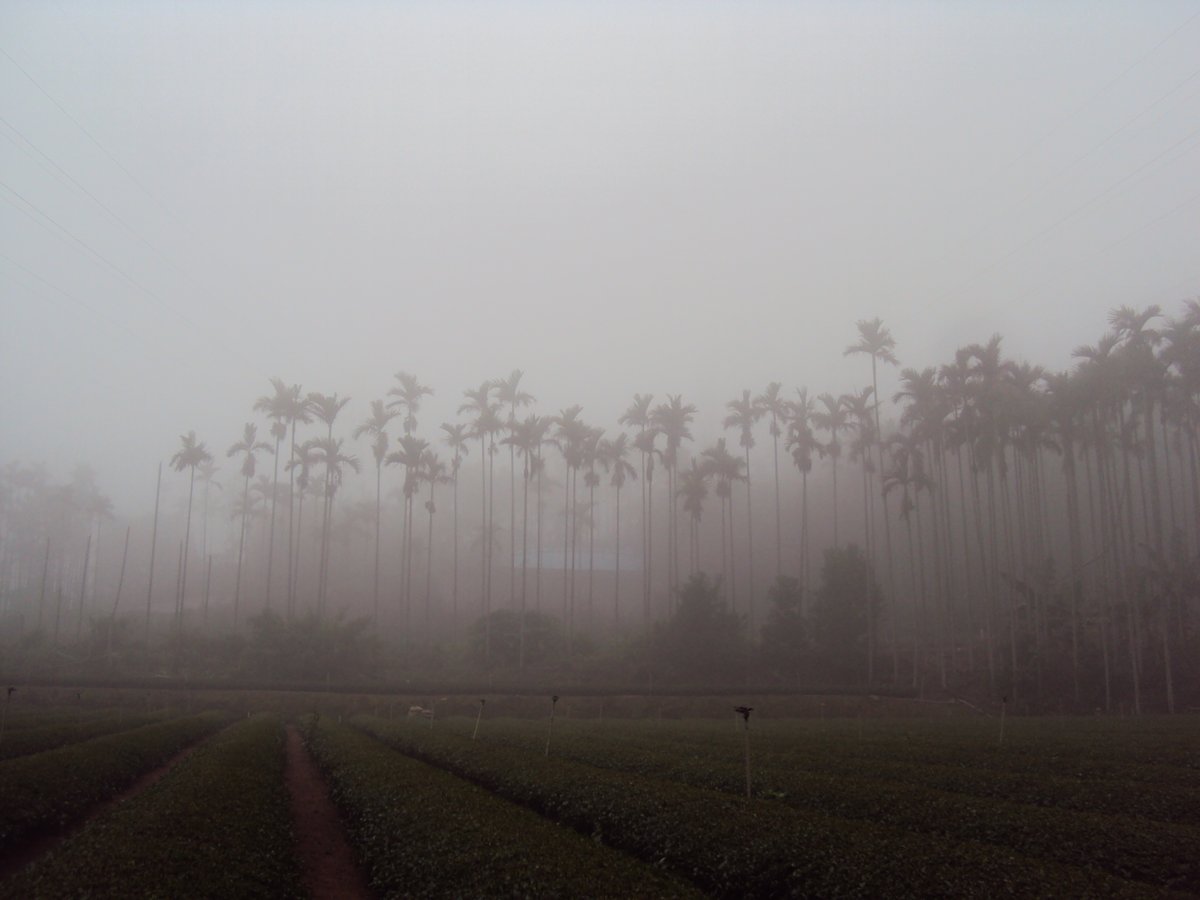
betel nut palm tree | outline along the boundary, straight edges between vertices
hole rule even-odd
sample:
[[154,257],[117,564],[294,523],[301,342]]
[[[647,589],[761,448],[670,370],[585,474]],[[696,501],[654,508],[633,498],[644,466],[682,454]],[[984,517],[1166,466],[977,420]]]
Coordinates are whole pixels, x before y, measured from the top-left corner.
[[181,437],[181,448],[171,457],[171,464],[177,472],[189,470],[189,491],[180,580],[180,590],[177,613],[177,630],[181,629],[183,611],[186,595],[188,554],[189,550],[191,515],[194,493],[195,474],[197,467],[213,459],[203,442],[199,442],[194,431],[190,431]]
[[249,496],[250,480],[255,476],[257,463],[256,454],[263,452],[271,452],[271,445],[257,440],[257,426],[252,423],[245,423],[242,440],[233,444],[227,451],[227,457],[241,456],[241,473],[244,479],[238,552],[238,557],[235,581],[234,626],[236,627],[240,611],[241,581],[247,517],[250,506]]
[[451,461],[451,476],[453,497],[452,502],[452,539],[453,543],[452,560],[452,596],[451,615],[452,626],[456,628],[458,619],[458,599],[459,537],[458,514],[459,475],[463,457],[469,453],[468,443],[470,436],[466,425],[459,423],[442,423],[441,428],[444,433],[444,441],[454,454]]
[[615,552],[613,621],[615,626],[620,624],[620,591],[621,569],[620,561],[621,541],[620,525],[621,519],[621,491],[628,479],[637,477],[636,471],[628,461],[628,456],[631,446],[626,433],[621,432],[615,438],[602,440],[599,447],[599,458],[610,478],[610,484],[615,490],[615,527],[614,546]]
[[375,507],[374,539],[373,594],[373,622],[378,627],[379,613],[379,583],[382,467],[387,455],[389,439],[387,427],[397,414],[386,410],[382,400],[376,399],[371,402],[371,415],[353,431],[353,435],[356,439],[366,436],[370,437],[372,450],[377,476]]
[[[505,427],[510,433],[515,425],[518,407],[527,407],[535,401],[533,395],[521,389],[520,384],[524,373],[519,369],[514,369],[507,378],[497,378],[493,382],[496,399],[502,410],[507,409],[507,416],[505,420]],[[510,444],[510,485],[509,508],[510,517],[509,526],[510,541],[515,534],[515,447]],[[509,597],[511,602],[515,595],[515,568],[509,565]]]
[[743,448],[745,461],[745,478],[747,509],[748,561],[748,622],[753,633],[755,623],[754,594],[754,569],[753,524],[750,464],[750,451],[755,444],[752,428],[763,413],[761,406],[754,401],[749,390],[743,390],[741,397],[728,402],[725,407],[730,411],[723,421],[723,427],[727,429],[734,428],[739,429],[739,445]]
[[[880,398],[878,390],[878,363],[898,365],[898,361],[894,354],[895,340],[880,318],[876,317],[869,320],[860,320],[857,324],[859,339],[857,343],[847,346],[843,356],[862,354],[870,356],[872,369],[872,395],[874,399],[875,439],[877,454],[877,471],[884,472],[883,441],[879,410]],[[894,611],[895,585],[890,523],[887,498],[883,496],[883,505],[886,563],[888,575],[889,592]],[[894,677],[898,677],[898,661],[895,632],[895,617],[893,612],[892,638]]]

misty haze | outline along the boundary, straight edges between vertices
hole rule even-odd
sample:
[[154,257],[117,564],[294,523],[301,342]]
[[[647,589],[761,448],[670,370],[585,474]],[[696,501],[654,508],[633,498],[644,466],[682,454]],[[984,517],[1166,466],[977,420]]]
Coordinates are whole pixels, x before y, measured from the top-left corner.
[[1200,255],[1200,9],[1191,3],[939,4],[49,4],[0,1],[0,669],[0,896],[952,896],[1200,893]]

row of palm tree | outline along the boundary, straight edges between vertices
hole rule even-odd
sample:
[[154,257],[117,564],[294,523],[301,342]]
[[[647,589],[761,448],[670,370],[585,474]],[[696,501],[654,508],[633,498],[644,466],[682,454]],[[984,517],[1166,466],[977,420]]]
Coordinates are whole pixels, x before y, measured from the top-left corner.
[[[1172,319],[1156,307],[1114,310],[1102,340],[1078,350],[1075,370],[1057,374],[1004,358],[1000,337],[963,347],[942,367],[903,368],[887,415],[879,391],[879,366],[899,366],[892,336],[879,318],[858,322],[858,339],[845,350],[871,360],[871,384],[840,395],[797,389],[791,399],[778,381],[757,394],[745,389],[725,406],[724,428],[737,434],[739,453],[720,438],[704,448],[692,445],[697,408],[679,395],[636,394],[613,434],[584,421],[577,405],[550,416],[518,413],[534,403],[519,370],[463,392],[462,421],[442,423],[439,440],[454,454],[448,465],[418,433],[422,402],[433,390],[405,371],[352,434],[369,440],[376,467],[371,612],[381,622],[384,467],[402,470],[398,588],[392,605],[401,636],[432,635],[436,487],[451,486],[450,616],[457,624],[460,612],[460,478],[475,441],[479,449],[478,594],[472,606],[487,622],[498,604],[543,610],[544,494],[562,489],[560,613],[568,635],[595,624],[597,510],[615,514],[611,621],[622,622],[621,491],[639,480],[640,560],[641,627],[648,629],[661,596],[667,612],[687,569],[720,571],[727,600],[754,625],[761,618],[756,596],[768,569],[756,563],[756,528],[773,527],[772,577],[793,574],[810,589],[809,479],[817,460],[826,460],[828,502],[818,528],[837,546],[857,540],[885,583],[886,615],[867,617],[866,681],[877,682],[876,661],[890,659],[891,680],[952,677],[982,667],[992,684],[1037,682],[1053,667],[1060,630],[1069,634],[1070,668],[1075,695],[1095,654],[1110,704],[1115,682],[1129,683],[1136,707],[1151,658],[1170,695],[1183,644],[1195,631],[1191,577],[1199,547],[1200,476],[1196,430],[1200,375],[1200,305],[1193,301]],[[257,484],[266,528],[264,607],[270,608],[281,585],[275,569],[278,510],[288,507],[285,612],[297,612],[305,487],[318,471],[321,508],[314,609],[327,612],[334,504],[347,472],[360,468],[334,427],[350,398],[314,393],[272,378],[273,391],[252,405],[268,419],[273,448],[250,422],[226,455],[240,459],[243,480],[233,602],[235,619],[241,612],[244,549]],[[171,463],[188,477],[188,498],[176,596],[177,623],[186,603],[194,484],[199,475],[206,509],[215,470],[206,447],[189,431]],[[425,496],[424,628],[413,625],[414,545],[419,541],[415,502]],[[704,552],[704,509],[711,489],[719,503],[719,565]],[[508,445],[507,531],[496,523],[496,456]],[[797,509],[785,529],[781,448],[799,473]],[[498,541],[508,536],[507,595],[493,583]],[[770,468],[754,458],[757,430],[764,421],[771,440]],[[768,491],[756,477],[765,471],[772,481],[773,516],[755,515]],[[853,488],[862,500],[861,516],[847,518],[842,497]],[[259,456],[274,456],[272,477],[256,476]],[[904,527],[902,545],[893,546],[893,518]],[[301,441],[297,428],[311,424],[322,431]],[[855,466],[847,484],[843,460]]]

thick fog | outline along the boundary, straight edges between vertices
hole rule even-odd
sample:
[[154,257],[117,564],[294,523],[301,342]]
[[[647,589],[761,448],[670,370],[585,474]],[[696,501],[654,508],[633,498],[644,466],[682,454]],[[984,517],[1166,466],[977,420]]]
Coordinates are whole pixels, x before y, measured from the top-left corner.
[[[459,411],[466,390],[522,371],[520,387],[537,399],[516,415],[556,416],[573,405],[610,440],[639,429],[617,423],[639,392],[696,406],[679,471],[723,436],[740,456],[738,428],[722,428],[729,402],[779,381],[785,398],[858,393],[872,384],[871,357],[844,353],[876,316],[894,339],[899,366],[880,364],[877,414],[885,437],[903,425],[901,368],[943,367],[959,348],[1000,335],[1003,358],[1064,372],[1110,328],[1109,312],[1161,306],[1157,330],[1200,292],[1200,12],[1190,3],[0,4],[0,462],[9,467],[10,502],[28,488],[18,469],[42,466],[44,482],[112,500],[59,566],[92,571],[89,595],[107,604],[118,577],[125,526],[130,528],[131,603],[145,602],[157,469],[163,465],[156,577],[167,609],[186,539],[188,608],[196,606],[212,558],[214,600],[223,609],[235,590],[248,613],[262,608],[266,566],[281,600],[290,573],[308,592],[327,555],[332,605],[363,613],[371,607],[376,471],[370,438],[353,436],[406,371],[433,393],[422,398],[410,430],[449,464],[442,423],[474,421]],[[695,565],[757,592],[759,604],[776,569],[804,576],[834,542],[834,509],[850,539],[879,554],[879,473],[864,473],[846,446],[836,507],[832,455],[818,453],[811,473],[811,539],[800,537],[800,478],[781,435],[783,509],[777,534],[770,415],[758,419],[750,467],[758,542],[752,580],[742,487],[735,484],[727,550],[720,500],[710,489],[696,541],[685,514],[668,526],[667,476],[660,467],[650,539],[679,543],[655,591],[676,587]],[[270,419],[255,403],[275,392],[270,379],[348,401],[330,432],[361,470],[345,472],[334,498],[329,549],[317,549],[323,471],[315,464],[299,554],[311,571],[286,572],[293,502],[241,516],[243,457],[230,452],[250,422],[274,451]],[[382,581],[386,595],[407,589],[415,604],[462,591],[463,621],[481,610],[479,440],[462,464],[457,573],[452,564],[451,486],[434,484],[436,520],[416,497],[410,530],[416,558],[403,589],[402,464],[382,467]],[[585,521],[575,550],[581,580],[622,554],[636,609],[643,550],[638,477],[625,488],[621,537],[607,473],[599,484],[592,544]],[[498,560],[518,559],[522,458],[496,439],[491,497]],[[545,569],[562,566],[567,512],[562,454],[545,449]],[[184,435],[194,432],[219,469],[196,488],[188,525],[189,469],[170,465]],[[34,544],[19,550],[8,520],[9,586],[31,591],[48,580]],[[1040,533],[1065,558],[1067,488],[1048,478]],[[914,610],[924,594],[912,554],[888,573]],[[261,451],[255,474],[289,486],[290,438],[277,459]],[[494,608],[514,602],[519,567],[497,564]],[[1147,490],[1165,502],[1168,485],[1141,483],[1142,538],[1153,531]],[[299,425],[296,444],[326,435],[326,425]],[[389,423],[389,453],[405,430],[404,415]],[[899,559],[906,526],[890,511]],[[1188,504],[1154,521],[1188,521]],[[545,584],[559,610],[563,581]]]
[[345,417],[358,421],[403,368],[435,388],[425,419],[448,421],[465,389],[519,366],[544,413],[578,402],[590,421],[612,427],[634,392],[683,392],[714,436],[727,399],[775,380],[839,393],[865,384],[862,360],[841,358],[858,318],[884,317],[904,365],[940,365],[962,344],[1002,333],[1009,355],[1064,369],[1074,346],[1099,336],[1111,307],[1174,302],[1196,294],[1198,23],[1186,3],[1029,6],[920,4],[407,4],[6,4],[2,5],[3,201],[1,458],[45,462],[63,478],[78,461],[93,465],[123,514],[152,504],[154,469],[189,428],[219,450],[233,442],[270,376],[353,399]]

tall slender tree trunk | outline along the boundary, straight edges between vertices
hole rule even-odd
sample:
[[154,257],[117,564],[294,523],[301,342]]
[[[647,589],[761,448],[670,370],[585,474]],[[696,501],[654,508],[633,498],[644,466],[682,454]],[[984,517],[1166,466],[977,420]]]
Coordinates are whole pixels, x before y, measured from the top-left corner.
[[[177,644],[182,642],[182,628],[181,603],[183,572],[186,555],[184,542],[180,541],[178,549],[176,589],[174,614],[175,622],[175,632]],[[178,659],[175,664],[178,665]]]
[[775,506],[776,544],[776,579],[780,578],[782,574],[782,541],[781,518],[781,503],[778,454],[778,445],[779,431],[776,415],[772,413],[773,463]]
[[[898,680],[898,653],[895,579],[890,528],[890,515],[887,498],[885,494],[882,499],[883,503],[883,516],[885,536],[885,547],[888,581],[894,677]],[[878,471],[882,474],[885,470],[883,458],[883,439],[879,412],[880,400],[877,383],[877,358],[872,352],[872,385],[874,402],[874,414],[876,429],[876,442],[878,461]]]
[[[509,506],[510,518],[509,540],[511,544],[515,544],[515,446],[510,443],[510,502]],[[510,606],[515,600],[515,567],[511,564],[514,548],[510,546],[509,585],[510,589],[509,596]],[[511,421],[515,423],[516,404],[512,404]]]
[[729,555],[729,572],[731,596],[731,609],[736,612],[737,608],[736,595],[736,547],[734,525],[733,498],[734,494],[731,482],[728,500]]
[[235,581],[234,625],[235,630],[238,622],[240,607],[240,590],[243,560],[248,504],[248,498],[249,476],[245,476],[243,498],[241,524],[238,551],[238,558]]
[[195,466],[192,466],[189,482],[189,495],[186,524],[179,596],[179,616],[180,628],[182,621],[182,611],[185,603],[186,595],[188,553],[190,541],[190,534],[191,514],[194,489],[194,482]]
[[[919,576],[919,586],[917,614],[920,620],[920,626],[918,631],[922,633],[923,640],[927,647],[929,640],[929,621],[925,556],[925,545],[921,512],[920,507],[920,489],[918,488],[915,498],[915,511],[917,538],[917,565]],[[945,686],[945,671],[944,663],[941,667],[941,676],[943,687]]]
[[435,508],[434,495],[436,477],[430,477],[430,486],[428,516],[426,572],[424,626],[426,647],[428,652],[432,647],[431,599],[433,556],[433,524]]
[[[621,576],[620,559],[621,546],[620,541],[620,507],[621,489],[617,486],[615,501],[615,560],[614,583],[614,627],[620,627],[620,580]],[[618,460],[618,465],[621,465],[621,460]]]
[[[301,555],[300,552],[303,535],[303,516],[304,494],[303,489],[300,494],[296,512],[296,547],[295,570],[297,590],[300,578]],[[293,602],[293,616],[294,614],[294,604]]]
[[[486,601],[487,613],[489,621],[493,608],[493,571],[494,549],[494,466],[495,456],[494,435],[489,435],[488,450],[488,525],[486,533]],[[490,652],[490,637],[489,639],[489,654]]]
[[207,631],[209,604],[211,584],[212,564],[212,555],[207,556],[207,566],[203,607],[203,629]]
[[[379,625],[379,576],[380,554],[381,508],[381,478],[382,460],[378,460],[377,465],[377,483],[375,521],[374,560],[373,571],[373,625],[377,630]],[[290,570],[289,572],[289,593],[290,589]]]
[[296,565],[294,561],[294,550],[299,541],[299,535],[293,533],[293,527],[295,507],[294,499],[295,495],[295,471],[294,464],[296,445],[295,437],[296,425],[296,420],[293,416],[291,423],[290,432],[290,449],[288,470],[289,476],[289,510],[288,533],[288,574],[286,608],[286,613],[289,620],[294,616],[295,596],[294,574],[296,570]]
[[975,648],[978,638],[978,633],[976,625],[978,617],[978,599],[977,582],[973,580],[974,572],[972,567],[967,507],[968,499],[963,468],[962,450],[961,444],[955,447],[956,464],[958,479],[960,522],[963,552],[963,578],[965,615],[968,640],[969,663],[972,673],[975,669]]
[[452,538],[453,542],[452,559],[452,631],[457,631],[458,621],[458,584],[459,562],[458,505],[458,494],[460,458],[456,448],[452,490],[453,494],[452,505]]
[[1063,434],[1062,443],[1063,465],[1067,491],[1068,544],[1070,557],[1071,575],[1069,592],[1072,650],[1072,675],[1074,704],[1077,710],[1081,701],[1080,640],[1080,610],[1083,600],[1083,557],[1081,545],[1080,513],[1073,440],[1071,433]]
[[838,518],[838,506],[837,473],[837,457],[834,457],[832,464],[832,478],[833,506],[832,512],[833,522],[833,541],[835,549],[840,549]]
[[92,534],[89,532],[86,543],[85,550],[81,581],[80,593],[77,616],[77,623],[75,639],[77,644],[81,638],[81,632],[85,597],[85,593],[88,577],[88,566],[90,561],[92,541]]
[[588,539],[588,567],[587,590],[588,607],[587,614],[588,621],[587,625],[589,629],[595,626],[595,622],[593,602],[594,566],[595,499],[595,478],[589,478]]
[[[870,580],[864,582],[864,601],[868,608],[868,616],[866,616],[866,685],[875,684],[875,659],[878,643],[878,630],[875,620],[875,614],[870,609]],[[866,459],[864,456],[863,465],[863,532],[866,536],[866,558],[871,559],[871,517],[868,501],[871,495],[866,466]]]
[[535,589],[535,609],[541,613],[542,553],[543,494],[542,490],[543,484],[544,463],[539,450],[536,458],[537,462],[536,511],[536,538]]
[[528,504],[530,469],[530,458],[528,449],[525,453],[523,475],[522,539],[521,603],[520,607],[519,650],[519,669],[524,671],[525,661],[525,646],[527,606],[528,534]]
[[563,623],[568,626],[568,655],[570,651],[570,635],[569,631],[570,613],[570,596],[569,581],[572,519],[571,514],[571,466],[568,460],[566,467],[563,487],[564,497],[564,522],[563,545],[562,574],[562,615]]
[[60,560],[59,570],[57,578],[57,591],[55,612],[54,629],[52,642],[56,647],[59,642],[60,626],[63,596],[63,588],[61,566]]
[[487,471],[487,458],[486,435],[481,432],[480,437],[481,479],[481,574],[481,586],[480,603],[484,618],[484,652],[485,664],[490,664],[490,636],[491,628],[490,611],[487,600],[488,556]]
[[[646,624],[647,634],[649,634],[650,624],[650,605],[653,601],[654,587],[654,486],[651,482],[647,482],[646,489],[646,573]],[[649,473],[646,478],[654,478]]]
[[721,495],[720,529],[721,549],[721,562],[722,578],[725,584],[730,584],[728,568],[728,551],[726,537],[727,513],[727,498]]
[[756,633],[755,622],[754,561],[753,538],[752,491],[752,480],[750,472],[750,458],[748,445],[745,449],[746,473],[747,519],[748,551],[748,622],[751,635]]
[[569,616],[567,626],[568,655],[573,655],[574,636],[576,632],[575,623],[576,578],[578,539],[578,499],[577,494],[578,466],[576,465],[569,474],[571,490],[571,521],[569,603]]
[[640,452],[640,506],[639,515],[641,522],[641,540],[642,562],[641,569],[642,591],[642,602],[644,614],[644,625],[648,632],[650,624],[649,607],[649,594],[647,578],[648,567],[647,538],[648,534],[647,497],[647,485],[646,452]]
[[151,549],[149,565],[148,583],[146,601],[145,628],[145,642],[147,649],[149,646],[149,638],[151,607],[153,589],[154,569],[156,550],[161,485],[162,463],[159,462],[155,498],[155,508],[153,520]]
[[804,596],[808,594],[810,589],[809,585],[811,565],[810,556],[807,493],[807,472],[802,472],[801,515],[801,573]]
[[265,608],[270,610],[272,602],[271,592],[273,568],[273,554],[275,546],[275,526],[279,484],[278,483],[279,449],[282,437],[277,435],[275,444],[273,470],[271,516],[268,543],[268,554],[266,580]]
[[41,631],[43,625],[45,601],[51,540],[47,535],[39,595],[37,625],[37,631]]
[[918,605],[917,600],[916,562],[910,513],[910,515],[905,517],[906,532],[908,541],[910,572],[910,585],[913,623],[912,646],[913,659],[912,664],[912,685],[915,689],[920,682],[921,664],[921,626],[916,622]]
[[122,593],[127,561],[131,526],[127,526],[117,587],[113,605],[110,616],[107,638],[107,654],[111,668],[113,658],[112,649],[117,614]]

